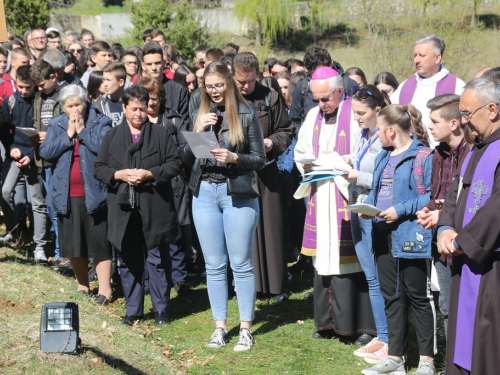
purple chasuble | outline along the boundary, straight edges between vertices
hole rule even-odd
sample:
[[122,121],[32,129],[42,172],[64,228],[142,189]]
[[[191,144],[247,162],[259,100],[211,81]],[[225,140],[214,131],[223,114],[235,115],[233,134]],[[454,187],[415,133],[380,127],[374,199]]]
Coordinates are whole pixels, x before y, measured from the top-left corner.
[[[411,103],[415,91],[417,86],[417,82],[415,74],[404,83],[400,93],[399,100],[399,105],[406,105]],[[445,77],[437,82],[435,96],[446,94],[454,94],[455,92],[457,77],[449,73]]]
[[[456,339],[455,344],[454,363],[470,372],[471,369],[475,319],[477,302],[483,267],[464,254],[464,262],[462,267],[459,291],[457,312]],[[477,211],[483,206],[491,195],[494,181],[494,176],[496,167],[500,159],[500,142],[497,140],[487,146],[474,173],[471,185],[468,194],[465,209],[462,228],[466,226],[473,218]],[[462,166],[460,176],[463,178],[472,154],[475,148],[474,146],[467,156]]]
[[[343,197],[337,187],[335,186],[338,231],[340,260],[340,264],[351,263],[356,255],[351,233],[350,216],[350,211],[344,209],[348,203],[348,197]],[[301,252],[306,255],[315,256],[317,248],[317,218],[316,214],[317,200],[317,181],[311,184],[311,190],[308,201],[306,214],[302,248]],[[333,150],[324,150],[322,152],[335,151],[341,155],[350,154],[350,134],[351,112],[351,97],[346,97],[338,117],[336,135],[336,141]],[[312,144],[315,157],[318,158],[320,153],[320,137],[323,119],[323,112],[319,110],[314,126]]]

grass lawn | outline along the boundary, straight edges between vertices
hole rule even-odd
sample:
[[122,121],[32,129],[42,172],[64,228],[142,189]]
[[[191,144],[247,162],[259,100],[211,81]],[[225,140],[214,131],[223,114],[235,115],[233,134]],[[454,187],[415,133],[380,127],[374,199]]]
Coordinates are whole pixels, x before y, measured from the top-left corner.
[[[204,279],[190,279],[194,289],[190,295],[178,298],[173,291],[169,314],[173,321],[169,326],[158,328],[154,325],[154,315],[150,312],[145,320],[132,327],[124,326],[118,321],[125,311],[123,298],[118,298],[109,306],[97,307],[90,298],[76,294],[76,284],[72,277],[58,274],[46,266],[37,265],[18,251],[0,248],[0,343],[0,374],[174,374],[178,373],[199,374],[358,374],[368,364],[351,354],[355,347],[350,340],[314,340],[310,337],[314,330],[312,301],[304,301],[303,294],[311,289],[311,275],[294,273],[291,285],[291,300],[281,303],[258,301],[254,326],[256,344],[250,352],[235,353],[232,349],[236,342],[238,333],[237,301],[229,300],[229,315],[228,327],[231,340],[227,347],[217,350],[204,348],[214,329]],[[41,304],[56,301],[76,301],[80,306],[80,333],[83,349],[81,355],[45,354],[39,350],[39,329]],[[409,365],[413,373],[417,362],[414,333],[412,333]],[[151,303],[147,296],[145,311],[150,311]]]
[[64,8],[55,8],[50,11],[56,14],[79,15],[99,15],[103,13],[121,13],[125,12],[122,1],[115,1],[115,3],[121,5],[113,5],[103,6],[103,0],[77,0],[72,7]]

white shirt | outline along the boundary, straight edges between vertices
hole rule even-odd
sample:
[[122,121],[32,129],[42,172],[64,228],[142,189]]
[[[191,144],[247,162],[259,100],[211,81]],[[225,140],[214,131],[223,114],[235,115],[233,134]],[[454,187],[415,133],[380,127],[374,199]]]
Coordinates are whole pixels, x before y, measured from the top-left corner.
[[[435,94],[437,83],[449,74],[449,71],[441,64],[441,70],[430,78],[423,78],[416,74],[417,85],[411,102],[422,114],[422,122],[426,128],[429,140],[429,144],[433,149],[438,144],[430,133],[427,126],[430,122],[430,110],[427,106],[427,102],[436,96]],[[406,83],[406,79],[390,97],[391,103],[396,104],[400,104],[399,100],[402,87]],[[455,94],[460,95],[463,91],[465,84],[461,79],[457,78],[455,90]]]

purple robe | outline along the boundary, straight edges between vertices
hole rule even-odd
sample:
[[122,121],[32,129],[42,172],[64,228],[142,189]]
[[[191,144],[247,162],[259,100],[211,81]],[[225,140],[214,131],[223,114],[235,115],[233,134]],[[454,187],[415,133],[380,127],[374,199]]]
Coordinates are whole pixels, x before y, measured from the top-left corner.
[[[350,223],[350,211],[345,210],[345,207],[348,203],[348,197],[343,196],[335,185],[336,206],[337,208],[337,219],[339,246],[340,264],[352,263],[354,258],[357,261],[354,245],[352,238]],[[301,252],[306,255],[315,256],[317,248],[317,234],[316,227],[317,215],[316,211],[317,203],[317,182],[312,182],[311,186],[306,215],[302,248]],[[337,120],[336,141],[333,150],[323,150],[326,151],[336,151],[341,155],[348,154],[350,150],[351,97],[346,97],[343,104]],[[320,151],[320,138],[323,120],[323,112],[319,110],[314,126],[312,144],[315,157],[318,158]]]
[[[417,86],[417,82],[415,74],[404,83],[402,88],[400,92],[399,100],[399,104],[404,105],[410,104]],[[457,77],[449,73],[445,77],[438,82],[436,86],[435,96],[446,94],[454,94],[455,92]]]

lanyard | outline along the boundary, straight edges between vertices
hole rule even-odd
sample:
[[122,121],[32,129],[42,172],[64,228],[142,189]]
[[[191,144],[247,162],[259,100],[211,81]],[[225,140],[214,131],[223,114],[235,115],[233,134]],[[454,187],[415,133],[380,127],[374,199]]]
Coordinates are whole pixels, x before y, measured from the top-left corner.
[[[378,128],[376,128],[374,132],[363,149],[362,150],[358,150],[357,165],[357,170],[360,171],[360,165],[363,158],[367,152],[371,145],[372,141],[378,130]],[[364,129],[362,134],[362,138],[365,138],[369,130],[370,129]]]

